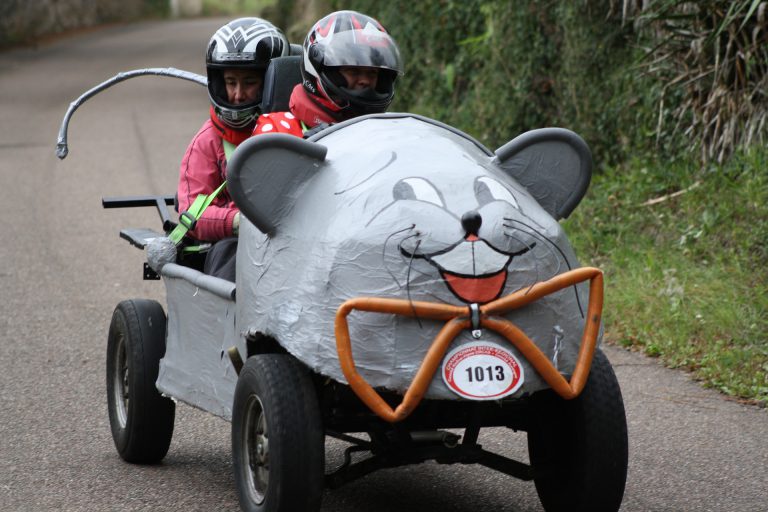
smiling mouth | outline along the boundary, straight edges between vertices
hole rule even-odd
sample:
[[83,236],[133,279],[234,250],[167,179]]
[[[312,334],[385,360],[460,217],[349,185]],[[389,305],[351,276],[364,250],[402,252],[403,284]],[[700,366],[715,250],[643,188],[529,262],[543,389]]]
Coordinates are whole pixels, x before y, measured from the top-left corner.
[[442,251],[429,254],[416,254],[400,246],[401,253],[407,257],[424,259],[436,268],[451,292],[464,303],[487,303],[499,297],[506,283],[508,272],[507,268],[514,257],[524,254],[536,246],[534,242],[515,252],[506,252],[495,248],[486,241],[476,237],[469,237]]
[[487,303],[497,298],[501,293],[506,281],[507,275],[506,267],[493,275],[474,277],[462,276],[445,271],[441,271],[441,275],[452,292],[462,300],[468,303]]

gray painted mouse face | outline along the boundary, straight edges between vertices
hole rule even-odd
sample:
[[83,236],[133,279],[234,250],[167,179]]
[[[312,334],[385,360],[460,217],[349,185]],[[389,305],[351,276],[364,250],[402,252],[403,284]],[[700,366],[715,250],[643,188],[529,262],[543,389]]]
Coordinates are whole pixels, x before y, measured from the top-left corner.
[[[372,159],[387,162],[359,182],[334,194],[340,208],[357,211],[352,215],[345,215],[348,240],[341,242],[337,265],[340,280],[351,278],[351,273],[360,271],[344,261],[344,255],[353,255],[358,264],[365,258],[366,269],[379,268],[387,272],[382,278],[388,278],[407,295],[434,298],[451,303],[486,303],[499,297],[508,283],[533,282],[549,277],[561,267],[562,258],[553,253],[547,238],[559,236],[559,225],[514,180],[487,165],[488,156],[473,145],[439,143],[428,161],[422,139],[373,155]],[[527,275],[509,278],[521,264]],[[527,271],[532,266],[540,268],[532,275]]]
[[[336,358],[333,319],[338,306],[353,297],[382,297],[455,304],[486,303],[579,266],[556,218],[574,194],[571,186],[565,195],[557,191],[568,172],[557,174],[557,186],[543,186],[544,195],[535,198],[521,182],[547,175],[540,166],[563,165],[563,142],[555,148],[528,143],[512,151],[492,153],[460,132],[417,116],[383,115],[354,120],[322,132],[311,142],[288,136],[257,136],[240,146],[230,162],[229,190],[249,222],[241,230],[238,252],[238,319],[240,331],[255,330],[274,336],[288,350],[321,373],[343,381]],[[440,326],[402,317],[362,313],[351,329],[352,338],[366,343],[355,348],[357,366],[373,385],[404,390]],[[553,331],[580,338],[583,321],[582,294],[574,286],[509,315],[512,320],[549,353]],[[450,394],[435,381],[430,395],[445,398]],[[571,167],[580,169],[581,159],[575,158]],[[535,376],[525,386],[537,386]]]
[[404,178],[396,182],[392,189],[393,202],[387,209],[395,212],[383,211],[370,220],[390,225],[397,219],[412,223],[389,235],[385,244],[385,251],[396,249],[410,270],[426,276],[438,276],[459,301],[466,303],[486,303],[499,297],[507,281],[508,274],[514,266],[513,260],[526,254],[537,246],[537,233],[544,229],[522,211],[517,196],[523,195],[494,177],[486,175],[474,176],[466,174],[461,178],[468,183],[462,188],[443,192],[441,185],[424,176]]

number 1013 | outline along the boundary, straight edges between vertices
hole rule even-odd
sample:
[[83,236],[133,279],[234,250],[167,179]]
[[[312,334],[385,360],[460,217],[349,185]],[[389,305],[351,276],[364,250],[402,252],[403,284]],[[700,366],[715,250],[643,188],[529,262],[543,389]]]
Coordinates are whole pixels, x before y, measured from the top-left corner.
[[468,382],[482,382],[486,380],[491,381],[505,381],[505,376],[504,367],[500,365],[493,366],[489,366],[484,367],[478,366],[470,366],[464,369],[467,373],[467,378]]

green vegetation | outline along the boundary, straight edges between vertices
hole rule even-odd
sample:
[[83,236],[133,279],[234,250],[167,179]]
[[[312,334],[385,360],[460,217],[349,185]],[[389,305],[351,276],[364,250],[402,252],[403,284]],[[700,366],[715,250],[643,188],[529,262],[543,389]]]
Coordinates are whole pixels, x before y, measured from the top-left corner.
[[768,263],[768,150],[762,149],[733,157],[727,164],[700,171],[689,163],[632,162],[624,168],[614,168],[596,176],[588,196],[564,225],[584,263],[602,267],[606,276],[606,300],[605,319],[607,340],[660,358],[670,366],[688,369],[705,384],[737,397],[768,403],[768,280],[765,273]]
[[590,8],[592,2],[532,1],[463,1],[441,0],[426,2],[393,1],[382,4],[373,0],[360,0],[355,2],[336,2],[377,16],[394,35],[402,52],[407,69],[393,109],[415,111],[462,128],[494,149],[508,140],[511,134],[518,134],[533,127],[566,126],[581,134],[601,157],[601,162],[622,161],[639,140],[643,144],[655,127],[656,117],[652,106],[661,88],[627,71],[626,65],[637,59],[637,51],[626,44],[631,25],[622,24],[620,12],[606,16],[607,10]]

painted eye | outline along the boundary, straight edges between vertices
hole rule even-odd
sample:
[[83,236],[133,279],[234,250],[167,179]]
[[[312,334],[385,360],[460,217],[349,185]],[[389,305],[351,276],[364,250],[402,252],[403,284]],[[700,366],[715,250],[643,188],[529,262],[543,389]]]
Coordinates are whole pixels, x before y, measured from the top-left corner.
[[493,201],[503,201],[509,204],[514,208],[519,209],[518,202],[509,190],[496,180],[488,177],[480,177],[474,182],[475,194],[480,205],[484,205]]
[[393,196],[395,200],[416,200],[428,202],[439,206],[444,207],[444,202],[438,190],[428,181],[422,178],[407,178],[396,183],[393,189]]

